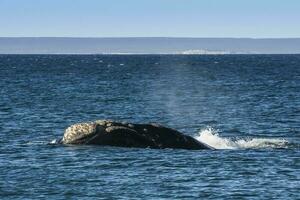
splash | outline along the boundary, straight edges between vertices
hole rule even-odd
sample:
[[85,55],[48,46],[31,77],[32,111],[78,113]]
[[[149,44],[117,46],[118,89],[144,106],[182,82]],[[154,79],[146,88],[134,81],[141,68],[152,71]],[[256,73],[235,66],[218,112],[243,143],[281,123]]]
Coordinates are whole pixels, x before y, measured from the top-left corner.
[[219,136],[218,132],[212,128],[208,127],[200,131],[198,136],[195,137],[197,140],[210,146],[216,149],[240,149],[261,148],[286,148],[288,143],[288,141],[284,139],[272,138],[254,138],[238,139],[226,138]]
[[60,140],[61,139],[55,139],[51,141],[47,144],[54,145],[59,144]]

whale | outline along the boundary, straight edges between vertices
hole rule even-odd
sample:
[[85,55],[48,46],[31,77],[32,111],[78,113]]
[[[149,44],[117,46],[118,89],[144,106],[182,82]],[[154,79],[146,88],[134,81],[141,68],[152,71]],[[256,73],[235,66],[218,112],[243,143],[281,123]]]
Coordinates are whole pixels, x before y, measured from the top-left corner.
[[199,150],[202,149],[213,149],[213,148],[203,143],[188,135],[182,133],[174,129],[166,127],[160,124],[155,123],[143,124],[120,122],[109,120],[97,120],[92,122],[86,122],[74,124],[70,126],[66,129],[62,138],[59,143],[67,145],[98,145],[105,146],[126,147],[141,148],[164,149],[168,148],[177,149]]

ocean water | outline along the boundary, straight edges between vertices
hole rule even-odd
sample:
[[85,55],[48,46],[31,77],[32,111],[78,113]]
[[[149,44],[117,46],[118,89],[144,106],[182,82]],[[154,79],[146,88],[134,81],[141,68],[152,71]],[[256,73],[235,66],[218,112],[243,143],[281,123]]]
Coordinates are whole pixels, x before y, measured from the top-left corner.
[[[300,199],[300,55],[59,55],[0,55],[0,199],[163,199]],[[162,150],[95,146],[66,146],[55,144],[55,140],[62,137],[64,130],[73,123],[91,121],[98,119],[109,119],[139,123],[156,122],[174,128],[216,148],[216,150],[201,150],[197,151],[166,149]]]

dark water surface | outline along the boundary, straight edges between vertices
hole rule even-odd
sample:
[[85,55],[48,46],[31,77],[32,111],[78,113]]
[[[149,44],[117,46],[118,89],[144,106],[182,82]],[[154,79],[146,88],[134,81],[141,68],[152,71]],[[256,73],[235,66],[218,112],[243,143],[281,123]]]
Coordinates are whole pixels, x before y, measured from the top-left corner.
[[[300,55],[220,55],[216,56],[182,55],[40,55],[0,55],[0,199],[34,199],[39,198],[62,199],[92,198],[105,199],[194,199],[202,197],[206,199],[300,199]],[[48,143],[62,136],[65,128],[74,123],[94,120],[104,118],[138,123],[158,122],[193,136],[219,150],[188,151],[167,149],[163,150],[88,146],[62,146]]]

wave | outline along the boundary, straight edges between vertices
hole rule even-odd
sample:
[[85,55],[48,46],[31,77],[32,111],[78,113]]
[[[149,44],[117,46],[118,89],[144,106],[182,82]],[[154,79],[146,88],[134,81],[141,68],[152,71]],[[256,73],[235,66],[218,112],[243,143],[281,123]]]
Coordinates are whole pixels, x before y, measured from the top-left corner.
[[216,50],[197,49],[192,49],[188,50],[178,51],[158,52],[102,52],[98,54],[103,55],[147,55],[151,54],[158,55],[215,55],[234,54],[246,54],[249,52],[235,52]]
[[60,144],[60,139],[54,139],[49,142],[48,143],[48,144],[53,145]]
[[178,54],[191,55],[218,55],[229,54],[233,54],[233,52],[226,51],[214,50],[198,49],[193,49],[189,50],[186,50],[178,53]]
[[197,140],[210,146],[216,149],[247,149],[268,148],[287,148],[288,144],[288,141],[284,139],[276,138],[246,138],[242,139],[228,138],[221,137],[216,130],[210,127],[207,127],[199,132],[199,135],[195,137]]

